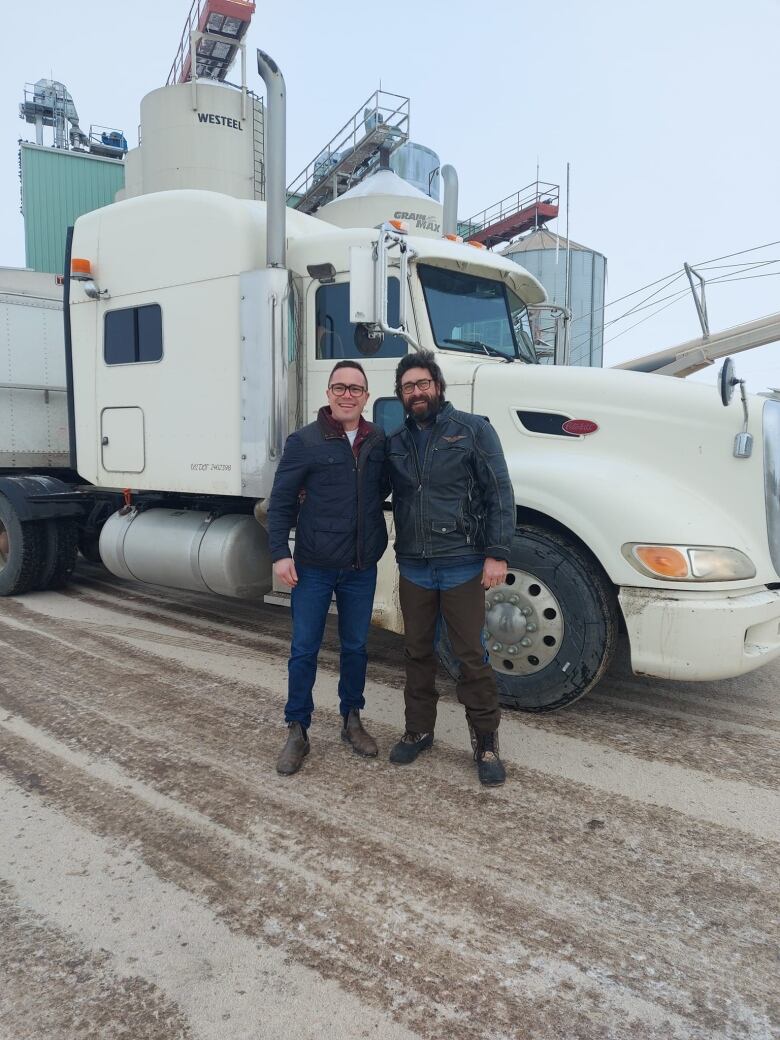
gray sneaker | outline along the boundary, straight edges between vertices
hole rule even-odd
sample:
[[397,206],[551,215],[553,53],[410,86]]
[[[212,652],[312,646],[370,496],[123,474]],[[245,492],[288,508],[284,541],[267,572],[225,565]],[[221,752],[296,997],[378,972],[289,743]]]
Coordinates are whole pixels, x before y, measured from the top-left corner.
[[278,773],[282,775],[291,775],[295,773],[301,768],[304,759],[310,750],[310,743],[305,730],[299,722],[289,723],[287,740],[278,758],[276,768]]

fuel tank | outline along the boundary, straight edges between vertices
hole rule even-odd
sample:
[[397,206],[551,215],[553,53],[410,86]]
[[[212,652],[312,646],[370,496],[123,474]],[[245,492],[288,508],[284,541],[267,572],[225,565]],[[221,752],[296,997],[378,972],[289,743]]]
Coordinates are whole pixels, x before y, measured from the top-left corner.
[[270,590],[272,567],[266,532],[251,515],[230,514],[214,518],[209,512],[157,508],[144,511],[115,512],[102,528],[99,545],[101,558],[108,570],[119,577],[174,588],[211,593],[242,599],[259,599]]

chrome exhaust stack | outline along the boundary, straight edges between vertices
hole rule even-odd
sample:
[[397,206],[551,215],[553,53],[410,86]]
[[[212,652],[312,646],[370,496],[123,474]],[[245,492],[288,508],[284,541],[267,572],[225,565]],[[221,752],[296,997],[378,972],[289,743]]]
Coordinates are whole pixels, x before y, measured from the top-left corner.
[[258,49],[257,54],[258,72],[265,84],[267,93],[265,151],[266,200],[267,208],[267,268],[284,268],[286,264],[286,92],[284,78],[277,64],[270,56]]
[[443,184],[443,208],[442,235],[457,235],[458,183],[458,177],[455,169],[451,164],[446,164],[441,169],[441,176]]

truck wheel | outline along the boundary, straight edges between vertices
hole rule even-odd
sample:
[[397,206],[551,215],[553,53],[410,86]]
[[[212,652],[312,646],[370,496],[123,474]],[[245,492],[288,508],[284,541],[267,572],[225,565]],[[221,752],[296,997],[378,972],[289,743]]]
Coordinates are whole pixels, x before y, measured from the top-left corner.
[[77,555],[77,547],[78,531],[76,523],[70,519],[53,519],[44,522],[43,527],[44,540],[43,559],[40,575],[34,587],[40,590],[61,588],[67,583],[74,569]]
[[21,594],[31,590],[35,585],[41,569],[43,549],[42,534],[39,522],[33,521],[21,522],[14,508],[6,497],[0,493],[0,596],[9,596]]
[[[519,528],[514,538],[506,583],[486,593],[485,646],[496,677],[500,701],[504,706],[537,713],[554,711],[576,700],[590,690],[604,674],[614,653],[618,632],[618,615],[615,593],[601,566],[583,550],[561,536],[540,528]],[[459,668],[443,626],[438,648],[444,668],[456,679]]]

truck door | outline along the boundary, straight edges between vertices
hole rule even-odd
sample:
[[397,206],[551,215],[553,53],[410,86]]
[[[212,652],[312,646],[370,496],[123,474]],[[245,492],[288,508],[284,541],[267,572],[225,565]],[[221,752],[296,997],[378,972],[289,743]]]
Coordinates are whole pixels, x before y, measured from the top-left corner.
[[[313,421],[320,407],[327,403],[326,392],[330,372],[337,361],[353,359],[363,367],[367,375],[370,397],[363,416],[387,429],[395,428],[401,421],[403,413],[394,391],[394,374],[398,359],[409,351],[408,344],[399,336],[385,336],[378,340],[368,337],[366,326],[349,323],[349,281],[345,274],[330,283],[311,282],[307,295],[308,365],[305,423]],[[398,277],[390,276],[388,280],[388,316],[390,324],[398,324],[400,283]]]
[[109,472],[141,473],[145,466],[144,421],[142,409],[137,407],[116,407],[104,409],[101,414],[101,448],[103,469]]

